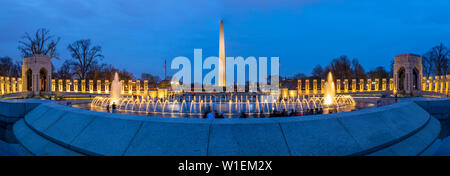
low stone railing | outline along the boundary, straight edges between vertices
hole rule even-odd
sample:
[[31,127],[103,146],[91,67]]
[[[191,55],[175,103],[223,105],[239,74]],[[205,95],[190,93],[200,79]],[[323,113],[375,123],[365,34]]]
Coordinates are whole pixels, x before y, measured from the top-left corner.
[[63,106],[52,103],[44,103],[37,107],[14,125],[14,133],[21,144],[35,155],[419,155],[435,141],[440,131],[440,123],[420,106],[413,102],[402,102],[397,104],[376,108],[363,109],[359,111],[299,117],[231,119],[207,119],[167,118],[126,115],[97,112]]

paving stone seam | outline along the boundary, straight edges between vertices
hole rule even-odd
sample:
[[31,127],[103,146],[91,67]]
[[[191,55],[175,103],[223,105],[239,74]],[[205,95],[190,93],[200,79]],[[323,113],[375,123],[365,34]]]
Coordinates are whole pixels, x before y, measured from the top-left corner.
[[288,150],[289,156],[292,156],[292,153],[289,145],[287,141],[286,137],[284,133],[284,131],[281,125],[281,123],[277,122],[279,123],[277,123],[281,131],[281,133],[283,137],[283,141],[284,141],[286,146]]
[[129,149],[131,145],[135,139],[137,135],[140,131],[144,123],[145,122],[141,122],[138,128],[135,133],[132,137],[129,143],[122,154],[123,157]]
[[[436,135],[432,141],[432,142],[429,143],[422,151],[417,154],[417,156],[420,156],[421,155],[427,150],[432,146],[430,145],[433,145],[439,137],[439,135]],[[434,117],[430,115],[430,118],[434,118]],[[437,120],[437,118],[433,119],[436,120]],[[440,123],[439,121],[438,123]]]

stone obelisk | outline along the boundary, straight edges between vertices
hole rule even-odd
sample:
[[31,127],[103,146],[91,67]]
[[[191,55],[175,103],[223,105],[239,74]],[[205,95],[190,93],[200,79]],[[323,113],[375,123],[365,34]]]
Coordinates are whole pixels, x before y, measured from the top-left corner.
[[219,48],[219,76],[218,83],[219,87],[224,87],[226,86],[225,71],[225,51],[224,34],[224,27],[223,22],[221,19],[220,26],[220,31]]

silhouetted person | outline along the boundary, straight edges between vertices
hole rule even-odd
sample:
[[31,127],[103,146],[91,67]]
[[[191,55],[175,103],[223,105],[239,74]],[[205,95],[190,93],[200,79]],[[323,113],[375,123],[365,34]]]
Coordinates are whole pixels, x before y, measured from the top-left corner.
[[209,112],[207,115],[207,119],[214,119],[215,117],[215,116],[214,112]]
[[241,112],[240,118],[247,118],[247,114],[246,116],[245,112]]
[[321,108],[318,109],[318,114],[323,114],[323,109]]
[[217,111],[215,109],[213,112],[214,114],[214,118],[218,118],[219,115]]
[[295,113],[293,109],[291,109],[291,111],[289,115],[290,116],[295,116]]
[[106,106],[107,113],[108,112],[110,111],[110,107],[108,103]]
[[203,113],[203,118],[208,118],[208,115],[211,111],[209,106],[207,106],[207,108],[204,114]]
[[286,110],[287,109],[283,109],[282,114],[282,116],[287,116],[288,114]]
[[270,112],[270,117],[274,117],[278,115],[278,111],[275,109],[271,114]]
[[115,113],[116,111],[116,106],[115,102],[113,102],[112,107],[112,112]]

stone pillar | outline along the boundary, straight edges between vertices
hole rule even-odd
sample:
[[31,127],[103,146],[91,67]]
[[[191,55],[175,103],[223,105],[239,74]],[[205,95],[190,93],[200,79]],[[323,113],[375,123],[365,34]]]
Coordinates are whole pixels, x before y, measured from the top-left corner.
[[386,87],[387,82],[386,78],[382,78],[382,91],[386,91],[387,90]]
[[59,92],[63,92],[63,81],[64,80],[60,79],[58,81],[58,88]]
[[309,95],[307,94],[309,94],[309,89],[310,83],[309,85],[309,80],[307,80],[309,79],[305,80],[305,94]]
[[356,89],[357,86],[357,82],[356,79],[352,79],[352,92],[356,92],[357,87]]
[[297,91],[295,90],[289,90],[289,97],[290,99],[294,99],[297,95]]
[[342,80],[338,79],[336,81],[336,93],[341,93],[341,81]]
[[16,78],[12,77],[11,80],[11,92],[13,93],[17,92],[16,89],[16,85],[17,81],[16,83]]
[[1,90],[1,94],[5,94],[5,90],[4,85],[5,87],[5,81],[4,77],[0,77],[0,82]]
[[5,80],[5,85],[6,93],[10,93],[10,77],[6,77]]
[[422,89],[420,90],[425,91],[427,90],[427,79],[428,78],[424,77],[422,79]]
[[140,95],[140,88],[141,88],[140,84],[140,80],[136,80],[136,94],[139,95]]
[[446,75],[446,89],[445,89],[447,93],[450,89],[449,88],[450,84],[449,81],[450,83],[450,75]]
[[438,92],[439,88],[439,76],[435,76],[434,85],[435,83],[434,90],[436,92]]
[[82,93],[86,93],[86,80],[82,79],[83,80],[79,80],[81,81],[81,86],[80,84],[81,90]]
[[347,93],[348,93],[348,92],[349,86],[348,88],[349,83],[348,79],[344,79],[344,92]]
[[110,93],[109,92],[109,84],[110,86],[109,80],[105,80],[105,82],[104,89],[106,94]]
[[144,80],[144,94],[147,95],[148,95],[148,80]]
[[[149,96],[153,99],[157,98],[157,91],[153,90],[152,90],[150,91],[149,92]],[[194,97],[195,99],[195,96]]]
[[78,88],[78,80],[73,80],[74,84],[73,89],[75,90],[73,91],[77,93],[79,91]]
[[379,91],[379,78],[375,78],[375,91]]
[[365,88],[364,83],[364,79],[360,79],[359,86],[359,92],[364,92],[364,86]]
[[[163,88],[165,89],[159,89],[157,90],[158,94],[158,98],[163,98],[167,97],[167,89]],[[284,88],[280,90],[282,90],[282,93],[286,92],[286,96],[288,92],[287,89],[288,88]]]
[[121,94],[124,94],[125,92],[125,85],[124,80],[120,80],[122,86],[121,87]]
[[31,80],[34,80],[32,85],[33,85],[33,91],[35,95],[38,95],[40,91],[40,77],[39,73],[37,73],[33,72],[34,79]]
[[391,78],[389,80],[389,90],[392,91],[394,90],[394,80],[395,79]]
[[49,70],[46,78],[46,82],[47,86],[46,87],[46,92],[51,92],[51,78],[52,80],[51,73],[51,69],[50,72]]
[[96,86],[98,95],[99,93],[100,95],[102,90],[101,86],[102,88],[101,81],[102,80],[97,80],[97,85]]
[[133,81],[132,80],[128,80],[128,93],[131,95],[133,92],[132,93],[133,89]]
[[449,88],[450,84],[449,81],[450,83],[450,75],[446,75],[446,89],[445,89],[447,93],[450,89]]
[[89,80],[89,93],[94,93],[94,81],[93,80]]
[[313,94],[317,94],[318,93],[317,90],[317,81],[315,78],[313,81]]
[[367,90],[368,92],[372,91],[372,80],[371,79],[367,79]]
[[302,94],[302,88],[301,90],[302,85],[302,81],[300,80],[298,80],[297,85],[297,94],[300,95]]
[[72,80],[68,79],[66,81],[66,92],[70,92],[71,90],[71,81]]
[[444,90],[444,76],[442,76],[444,75],[440,76],[440,92],[442,93]]
[[321,94],[324,94],[325,84],[325,80],[323,79],[321,79]]
[[18,90],[19,92],[23,92],[23,85],[22,78],[18,78]]
[[81,92],[84,93],[86,92],[86,80],[81,80]]
[[51,80],[52,84],[52,92],[56,92],[56,80],[54,79]]
[[[287,99],[288,97],[288,89],[286,88],[281,88],[281,96],[283,99]],[[162,98],[166,97],[164,95],[164,89],[158,89],[158,98]]]
[[433,84],[434,86],[433,82],[433,78],[431,75],[428,80],[428,91],[433,91]]

